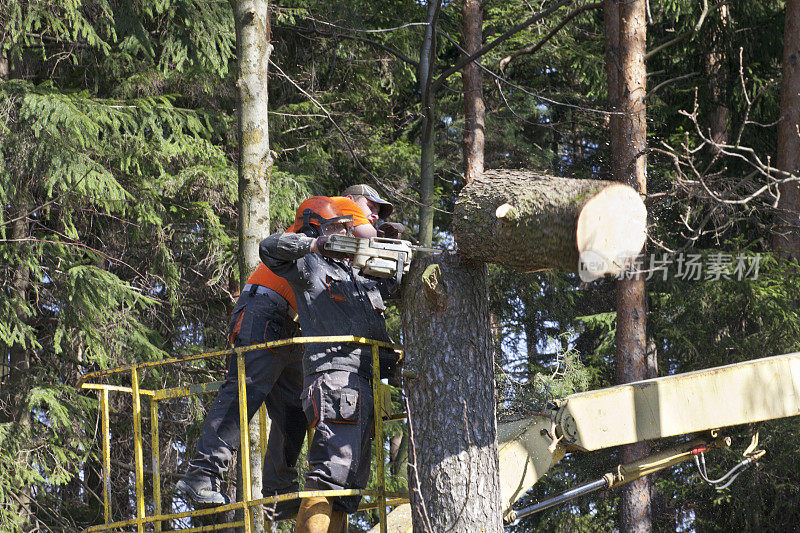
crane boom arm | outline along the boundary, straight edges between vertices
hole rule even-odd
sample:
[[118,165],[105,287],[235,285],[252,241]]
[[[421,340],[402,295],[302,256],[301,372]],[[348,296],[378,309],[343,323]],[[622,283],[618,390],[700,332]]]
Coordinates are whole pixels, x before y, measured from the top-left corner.
[[614,446],[773,419],[800,415],[800,352],[647,380],[572,395],[560,401],[554,417],[560,432],[564,437],[563,444],[585,451],[597,450]]
[[500,464],[502,500],[504,510],[525,493],[569,450],[591,451],[637,442],[693,433],[773,419],[800,415],[800,352],[631,383],[572,395],[558,401],[555,410],[513,423],[500,424]]

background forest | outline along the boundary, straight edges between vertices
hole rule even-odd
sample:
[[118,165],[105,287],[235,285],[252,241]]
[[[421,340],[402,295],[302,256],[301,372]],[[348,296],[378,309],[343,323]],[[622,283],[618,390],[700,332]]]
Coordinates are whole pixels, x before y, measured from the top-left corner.
[[[97,394],[75,389],[78,377],[90,371],[226,347],[226,318],[238,292],[236,35],[230,3],[210,0],[0,0],[0,102],[0,498],[0,531],[76,531],[103,521]],[[784,17],[789,0],[664,0],[647,4],[647,155],[648,257],[669,262],[668,275],[653,271],[647,283],[647,344],[660,376],[800,350],[800,282],[796,264],[775,253],[778,179],[786,177],[774,170],[780,112]],[[272,50],[269,81],[270,146],[275,160],[270,182],[270,232],[284,229],[301,199],[313,194],[333,195],[352,183],[370,183],[391,200],[413,238],[452,248],[450,224],[454,200],[463,184],[464,91],[459,71],[449,72],[462,56],[462,2],[380,1],[324,2],[287,0],[270,4]],[[479,58],[485,114],[484,168],[530,169],[568,177],[609,180],[612,174],[603,2],[482,1],[482,43],[499,42]],[[539,409],[552,397],[614,384],[615,279],[584,283],[576,275],[550,271],[523,275],[490,265],[490,293],[496,344],[498,418],[505,421]],[[653,528],[660,531],[794,530],[800,522],[800,420],[793,418],[765,423],[760,433],[767,456],[721,493],[701,482],[690,462],[655,476]],[[160,421],[166,509],[186,509],[171,489],[195,443],[208,397],[172,402]],[[594,531],[619,529],[617,491],[606,491],[542,513],[507,528],[512,531]],[[113,507],[116,519],[133,514],[130,398],[115,394],[112,409]],[[536,500],[597,477],[619,462],[613,451],[567,456],[524,500]],[[145,377],[166,386],[220,379],[224,360]],[[744,261],[747,275],[688,275],[682,260],[691,254],[706,267],[723,256]],[[403,486],[408,442],[399,426],[391,440],[393,484]],[[709,470],[717,477],[738,461],[741,446],[714,454]],[[433,182],[422,181],[423,141],[432,135]],[[352,519],[351,532],[368,528],[373,516]],[[506,37],[506,33],[550,7],[548,14]],[[433,91],[426,87],[427,67],[434,76],[445,74]],[[436,33],[430,54],[425,54],[426,27]],[[400,339],[396,309],[389,321]],[[426,121],[424,99],[435,102]],[[746,439],[750,427],[733,431]]]

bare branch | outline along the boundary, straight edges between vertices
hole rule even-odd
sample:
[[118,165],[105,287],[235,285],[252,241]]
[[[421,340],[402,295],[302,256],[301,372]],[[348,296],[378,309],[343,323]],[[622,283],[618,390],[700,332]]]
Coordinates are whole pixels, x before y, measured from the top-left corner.
[[145,279],[147,277],[141,273],[132,266],[121,259],[113,257],[99,250],[80,242],[58,241],[44,239],[40,239],[33,237],[24,237],[26,238],[14,239],[0,239],[0,242],[36,242],[50,244],[73,246],[79,248],[83,248],[99,255],[110,262],[122,264],[130,269],[138,276]]
[[410,489],[417,493],[421,504],[421,510],[420,514],[425,528],[428,533],[433,531],[419,480],[419,474],[417,468],[416,445],[414,435],[412,412],[407,397],[404,397],[409,430],[409,447],[411,455],[413,456],[409,462],[409,467],[413,472],[413,477],[416,485]]
[[[46,202],[13,219],[4,222],[0,224],[0,227],[10,224],[25,218],[36,212],[41,210],[57,201],[64,196],[72,192],[88,175],[92,169],[89,169],[75,184],[71,185],[70,189],[65,191]],[[98,167],[100,165],[92,160]]]
[[413,22],[404,24],[396,27],[373,29],[362,29],[345,27],[311,17],[307,17],[311,22],[321,24],[335,28],[351,32],[370,33],[383,33],[396,31],[410,27],[427,26],[428,22]]
[[665,81],[658,84],[654,88],[647,92],[646,98],[648,98],[656,93],[660,89],[665,86],[672,83],[693,77],[699,75],[699,72],[692,72]]
[[[395,198],[401,198],[416,205],[422,205],[419,201],[412,197],[405,194],[400,190],[385,183],[366,167],[356,153],[355,149],[349,137],[342,129],[325,106],[321,103],[289,76],[276,64],[270,58],[269,62],[277,71],[279,75],[285,79],[314,104],[325,116],[343,140],[348,151],[358,167],[370,177],[375,184]],[[434,210],[444,213],[451,214],[453,213],[439,208],[433,207]]]

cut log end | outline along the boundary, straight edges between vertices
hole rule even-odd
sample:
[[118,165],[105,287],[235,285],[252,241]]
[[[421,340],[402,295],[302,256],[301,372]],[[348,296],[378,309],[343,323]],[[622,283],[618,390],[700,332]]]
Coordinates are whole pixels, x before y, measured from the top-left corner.
[[640,195],[629,186],[615,182],[557,177],[531,171],[515,170],[489,170],[474,179],[463,188],[456,202],[453,223],[453,233],[461,255],[470,260],[494,263],[522,272],[530,272],[554,268],[568,272],[581,273],[584,280],[593,280],[608,274],[618,274],[641,249],[645,239],[646,210]]
[[582,281],[591,281],[607,275],[616,275],[628,267],[643,248],[646,237],[646,208],[639,194],[632,188],[620,184],[606,187],[586,202],[580,212],[577,223],[576,242],[579,254],[579,273]]

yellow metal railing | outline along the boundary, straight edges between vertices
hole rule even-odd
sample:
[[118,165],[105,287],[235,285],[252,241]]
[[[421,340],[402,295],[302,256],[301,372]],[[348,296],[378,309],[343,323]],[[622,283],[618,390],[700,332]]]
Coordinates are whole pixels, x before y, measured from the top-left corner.
[[[99,391],[101,416],[103,480],[104,524],[90,527],[85,532],[90,533],[135,527],[138,532],[145,532],[145,526],[152,525],[152,531],[160,532],[164,521],[222,513],[232,510],[242,510],[243,520],[185,529],[192,532],[213,531],[226,527],[243,527],[246,533],[251,533],[253,528],[253,507],[292,499],[319,496],[327,497],[361,495],[373,499],[361,503],[359,510],[378,509],[381,533],[387,532],[386,507],[408,502],[408,494],[386,491],[385,453],[383,438],[383,422],[405,418],[387,414],[380,378],[379,348],[386,348],[402,352],[400,346],[355,336],[332,336],[328,337],[300,337],[164,360],[128,365],[84,375],[77,384],[80,388]],[[347,490],[303,491],[253,500],[250,482],[244,482],[242,501],[215,507],[162,515],[160,447],[159,442],[158,402],[217,391],[222,386],[220,382],[184,386],[154,390],[142,389],[140,380],[142,370],[234,354],[237,359],[240,424],[240,460],[243,480],[250,480],[250,453],[244,356],[249,351],[307,343],[352,343],[372,346],[375,437],[374,442],[377,468],[378,490]],[[111,507],[111,473],[109,415],[109,396],[111,392],[132,394],[133,405],[134,461],[136,508],[136,518],[112,522]],[[141,396],[148,396],[150,402],[152,473],[154,514],[147,516],[144,492],[144,465]],[[130,373],[131,387],[96,383],[101,377]],[[266,450],[266,408],[262,405],[259,411],[262,450]]]

